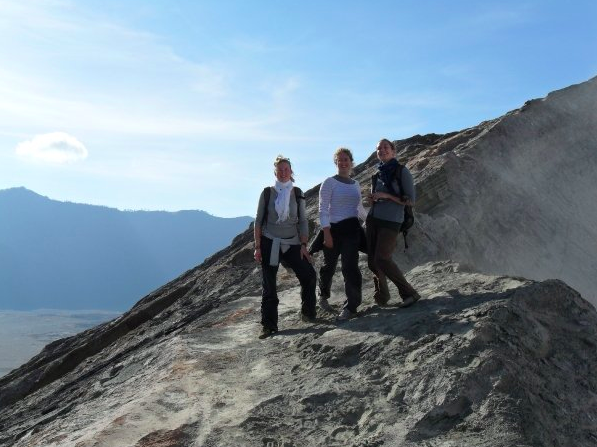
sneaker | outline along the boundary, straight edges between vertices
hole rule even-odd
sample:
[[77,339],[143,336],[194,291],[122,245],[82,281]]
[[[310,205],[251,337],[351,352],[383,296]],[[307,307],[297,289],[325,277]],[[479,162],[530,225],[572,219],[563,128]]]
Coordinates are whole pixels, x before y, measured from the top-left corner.
[[273,329],[266,327],[262,327],[262,330],[259,336],[257,337],[260,339],[264,339],[278,332],[278,330],[277,329]]
[[343,321],[348,320],[357,316],[357,313],[354,313],[345,308],[344,308],[340,314],[336,317],[336,320],[341,321]]
[[405,298],[404,299],[402,303],[400,303],[399,307],[404,308],[404,307],[408,307],[412,305],[420,299],[422,297],[417,293],[414,294]]
[[323,311],[332,312],[334,311],[333,307],[329,304],[328,299],[328,298],[322,296],[322,297],[319,298],[318,303],[319,306]]
[[301,312],[303,311],[299,310],[299,318],[302,322],[315,323],[316,321],[316,317],[314,316],[309,316]]

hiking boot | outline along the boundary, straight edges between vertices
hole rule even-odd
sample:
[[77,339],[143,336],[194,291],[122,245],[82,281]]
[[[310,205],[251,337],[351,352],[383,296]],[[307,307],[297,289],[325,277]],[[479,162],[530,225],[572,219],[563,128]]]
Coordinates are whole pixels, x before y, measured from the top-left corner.
[[301,312],[303,311],[299,310],[299,318],[302,322],[315,323],[316,321],[316,317],[314,316],[309,316]]
[[328,298],[321,296],[318,301],[318,304],[320,308],[324,311],[328,312],[332,312],[334,311],[333,307],[329,304],[328,299]]
[[259,336],[257,337],[260,339],[264,339],[278,332],[278,330],[277,329],[273,329],[266,327],[262,327],[262,330]]
[[399,307],[402,308],[408,307],[412,305],[420,299],[421,297],[418,293],[414,292],[416,293],[412,295],[405,298],[404,298],[403,302],[399,304]]
[[374,301],[378,306],[383,307],[387,306],[389,300],[385,300],[377,298],[374,297]]
[[345,308],[342,311],[336,318],[337,321],[345,321],[356,317],[358,313],[354,313]]
[[389,301],[390,296],[383,296],[379,291],[375,291],[373,297],[375,303],[381,307],[387,306]]

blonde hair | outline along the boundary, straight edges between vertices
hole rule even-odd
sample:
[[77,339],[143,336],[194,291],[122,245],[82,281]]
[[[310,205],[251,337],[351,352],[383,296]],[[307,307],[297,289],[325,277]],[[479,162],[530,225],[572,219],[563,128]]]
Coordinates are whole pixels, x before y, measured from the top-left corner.
[[[275,158],[274,163],[274,168],[277,168],[280,163],[284,162],[288,164],[291,170],[291,175],[290,179],[293,183],[295,180],[293,176],[292,165],[290,159],[282,155],[279,155]],[[274,174],[276,174],[276,170],[274,170]]]
[[347,155],[353,164],[354,160],[351,150],[347,148],[341,147],[334,152],[334,154],[333,159],[335,164],[337,164],[338,156],[343,153]]

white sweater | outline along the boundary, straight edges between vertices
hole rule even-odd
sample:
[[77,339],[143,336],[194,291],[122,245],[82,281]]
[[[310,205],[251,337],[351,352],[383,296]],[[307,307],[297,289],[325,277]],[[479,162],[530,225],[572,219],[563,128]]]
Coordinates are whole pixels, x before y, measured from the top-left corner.
[[348,218],[359,217],[363,218],[366,214],[361,202],[361,191],[359,183],[355,180],[353,184],[348,184],[338,181],[333,177],[329,177],[322,183],[319,194],[319,210],[320,224],[322,228],[329,227],[331,223],[336,223]]

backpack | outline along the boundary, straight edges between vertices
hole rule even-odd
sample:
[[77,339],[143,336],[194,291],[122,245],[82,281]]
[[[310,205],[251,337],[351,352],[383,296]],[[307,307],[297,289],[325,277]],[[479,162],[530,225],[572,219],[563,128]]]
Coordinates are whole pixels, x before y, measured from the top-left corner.
[[[264,213],[263,217],[261,221],[261,227],[264,227],[268,217],[268,213],[269,203],[271,192],[271,187],[268,186],[264,188],[263,192],[264,196],[264,205],[265,203]],[[306,200],[301,189],[295,186],[294,185],[293,190],[297,204],[297,217],[300,222],[300,207],[298,201],[299,199]]]
[[[405,250],[408,249],[408,246],[406,238],[409,230],[414,224],[414,212],[412,206],[408,205],[404,205],[404,217],[399,232],[403,234],[404,242],[405,246]],[[399,187],[399,191],[398,195],[394,190],[392,184],[388,185],[391,193],[396,196],[401,197],[404,195],[404,191],[402,183],[402,171],[404,166],[399,163],[395,173],[395,179]],[[372,193],[375,193],[376,184],[379,177],[379,173],[375,173],[372,177]]]

